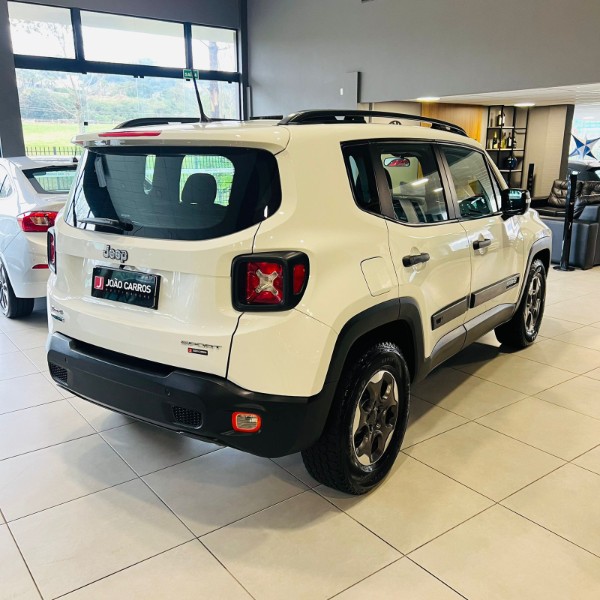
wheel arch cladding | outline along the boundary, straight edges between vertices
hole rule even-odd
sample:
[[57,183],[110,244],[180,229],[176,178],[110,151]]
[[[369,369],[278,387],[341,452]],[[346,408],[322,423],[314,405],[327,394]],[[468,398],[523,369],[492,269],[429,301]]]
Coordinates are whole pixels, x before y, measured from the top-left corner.
[[339,334],[332,357],[326,380],[327,382],[338,381],[345,365],[367,346],[383,341],[389,341],[398,345],[408,365],[411,381],[421,372],[424,361],[424,353],[423,334],[420,312],[415,300],[411,298],[401,298],[384,302],[358,314],[348,321]]

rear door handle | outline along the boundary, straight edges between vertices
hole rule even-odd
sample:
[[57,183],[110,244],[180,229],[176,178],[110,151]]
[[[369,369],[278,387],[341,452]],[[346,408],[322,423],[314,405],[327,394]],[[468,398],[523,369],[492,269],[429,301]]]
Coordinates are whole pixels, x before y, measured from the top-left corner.
[[422,253],[417,255],[408,255],[403,257],[402,261],[404,266],[407,267],[413,266],[417,264],[429,262],[431,256],[427,253]]
[[483,240],[477,240],[473,242],[473,246],[474,250],[479,250],[489,246],[493,243],[491,239],[485,239]]

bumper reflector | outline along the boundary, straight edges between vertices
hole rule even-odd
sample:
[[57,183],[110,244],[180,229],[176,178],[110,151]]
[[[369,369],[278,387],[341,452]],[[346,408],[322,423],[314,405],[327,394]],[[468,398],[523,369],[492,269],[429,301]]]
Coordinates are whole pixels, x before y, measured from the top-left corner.
[[250,413],[235,412],[232,416],[232,424],[234,431],[246,433],[257,433],[261,428],[262,423],[260,415]]

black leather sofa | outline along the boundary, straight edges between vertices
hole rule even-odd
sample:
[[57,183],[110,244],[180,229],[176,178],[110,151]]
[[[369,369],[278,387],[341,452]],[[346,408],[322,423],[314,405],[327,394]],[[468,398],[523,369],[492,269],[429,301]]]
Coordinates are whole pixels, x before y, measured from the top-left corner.
[[[600,181],[577,182],[576,192],[575,215],[573,224],[570,257],[569,265],[587,269],[600,264]],[[534,200],[532,207],[536,209],[544,222],[551,228],[553,236],[551,261],[556,263],[560,262],[561,257],[567,196],[567,180],[555,180],[550,194],[547,199]]]

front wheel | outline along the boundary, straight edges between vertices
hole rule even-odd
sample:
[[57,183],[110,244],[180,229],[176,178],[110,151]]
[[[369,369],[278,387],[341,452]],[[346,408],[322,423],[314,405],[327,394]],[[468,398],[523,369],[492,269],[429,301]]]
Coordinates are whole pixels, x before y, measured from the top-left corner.
[[536,259],[532,262],[527,279],[524,294],[518,309],[511,320],[495,329],[496,337],[500,343],[517,348],[524,348],[532,344],[537,337],[541,326],[545,306],[546,284],[546,270],[541,260]]
[[33,311],[34,305],[34,298],[19,298],[15,295],[4,264],[0,261],[0,311],[6,318],[16,318],[28,316]]
[[359,495],[368,492],[380,483],[390,470],[400,449],[406,428],[409,409],[409,375],[406,363],[398,347],[390,342],[381,342],[370,347],[345,368],[322,436],[312,447],[302,452],[304,463],[308,471],[316,480],[328,486],[350,494]]

